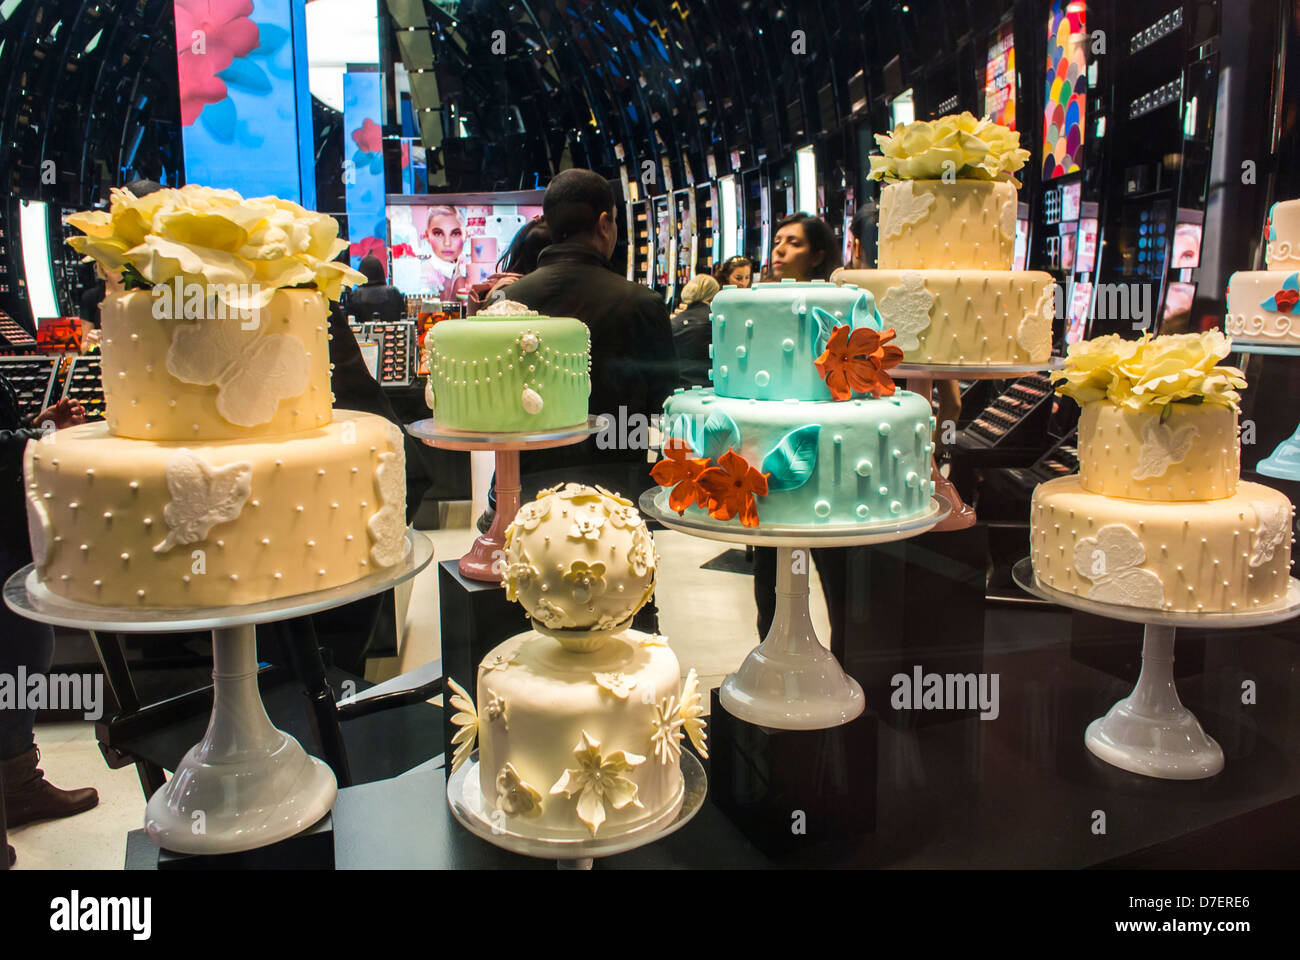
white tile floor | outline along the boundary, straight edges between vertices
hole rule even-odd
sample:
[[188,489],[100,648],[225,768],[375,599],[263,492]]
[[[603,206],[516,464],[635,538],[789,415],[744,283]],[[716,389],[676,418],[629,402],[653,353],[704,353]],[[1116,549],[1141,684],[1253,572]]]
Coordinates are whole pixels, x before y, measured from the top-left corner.
[[[126,833],[142,825],[145,799],[133,766],[115,771],[105,766],[89,722],[38,726],[36,737],[42,752],[42,766],[51,782],[66,788],[94,785],[100,793],[100,805],[92,811],[64,820],[33,824],[10,831],[10,841],[18,852],[17,869],[120,869],[123,865]],[[729,546],[665,530],[655,535],[661,562],[657,590],[661,626],[685,671],[693,666],[699,672],[703,688],[718,686],[726,673],[734,669],[756,642],[755,610],[749,576],[700,568]],[[403,646],[398,659],[372,663],[369,678],[377,680],[418,666],[440,655],[436,561],[460,556],[472,542],[476,532],[464,526],[429,532],[435,546],[435,562],[416,578],[411,597]],[[824,642],[829,635],[824,602],[815,575],[812,581],[812,617],[817,632]]]

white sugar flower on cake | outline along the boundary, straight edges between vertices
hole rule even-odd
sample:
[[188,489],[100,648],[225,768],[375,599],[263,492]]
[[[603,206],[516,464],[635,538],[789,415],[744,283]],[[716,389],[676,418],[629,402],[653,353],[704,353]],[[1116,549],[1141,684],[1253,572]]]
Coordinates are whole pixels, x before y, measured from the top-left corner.
[[479,716],[472,697],[454,680],[448,677],[446,682],[451,691],[449,698],[450,706],[455,709],[450,721],[457,729],[452,738],[451,745],[454,749],[452,764],[452,772],[458,770],[473,752],[479,729]]
[[155,552],[165,552],[180,544],[192,544],[204,540],[215,525],[233,521],[239,517],[251,493],[253,466],[251,462],[243,461],[216,468],[188,449],[181,448],[172,455],[166,466],[167,486],[172,499],[163,509],[164,519],[169,529],[165,538],[153,548]]
[[637,798],[638,786],[623,775],[645,762],[645,757],[620,750],[602,756],[600,743],[583,730],[580,741],[573,751],[578,765],[564,771],[549,792],[553,795],[562,794],[577,798],[576,813],[594,836],[607,818],[606,805],[618,811],[631,804],[640,808],[641,804]]

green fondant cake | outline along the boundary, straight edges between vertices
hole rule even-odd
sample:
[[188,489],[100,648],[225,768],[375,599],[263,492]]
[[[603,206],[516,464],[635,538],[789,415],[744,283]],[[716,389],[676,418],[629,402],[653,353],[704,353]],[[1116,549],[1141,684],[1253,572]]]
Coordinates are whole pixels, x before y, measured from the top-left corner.
[[838,526],[904,520],[930,512],[934,485],[931,479],[934,421],[928,399],[896,388],[885,370],[900,360],[902,351],[889,344],[892,334],[883,330],[870,292],[821,283],[780,282],[745,290],[726,288],[713,300],[713,388],[678,391],[666,401],[662,425],[666,454],[653,471],[671,507],[725,526]]
[[586,423],[590,388],[590,335],[585,325],[576,319],[540,316],[517,303],[501,302],[470,319],[444,321],[433,326],[427,338],[429,376],[426,396],[437,424],[444,429],[492,432],[514,432],[557,429]]

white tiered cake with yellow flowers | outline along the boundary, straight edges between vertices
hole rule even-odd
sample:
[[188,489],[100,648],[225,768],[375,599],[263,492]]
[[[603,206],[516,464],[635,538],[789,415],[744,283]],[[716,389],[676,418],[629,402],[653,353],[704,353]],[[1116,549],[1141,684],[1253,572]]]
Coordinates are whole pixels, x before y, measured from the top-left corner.
[[1035,488],[1031,508],[1031,545],[1034,576],[1040,585],[1099,602],[1179,612],[1250,612],[1284,602],[1289,584],[1293,507],[1285,496],[1272,488],[1239,480],[1238,388],[1246,386],[1239,370],[1216,365],[1229,354],[1231,343],[1215,331],[1132,341],[1110,336],[1072,345],[1056,391],[1080,402],[1079,474],[1052,480]]
[[890,135],[875,135],[884,155],[871,157],[871,178],[887,181],[880,193],[877,270],[842,269],[831,278],[837,282],[854,284],[872,293],[884,327],[894,329],[906,363],[983,365],[1046,362],[1050,357],[1057,285],[1049,273],[1012,270],[1017,220],[1017,182],[1013,176],[1030,156],[1019,144],[1019,133],[965,113],[895,127]]
[[115,190],[110,212],[76,214],[68,221],[86,234],[69,242],[98,263],[111,287],[102,309],[106,421],[56,431],[27,446],[24,463],[30,532],[38,578],[49,590],[68,599],[103,605],[184,608],[250,603],[344,585],[402,561],[405,547],[405,470],[402,432],[384,417],[332,408],[326,301],[361,276],[333,259],[343,248],[334,219],[276,199],[245,200],[236,193],[190,186],[137,197]]
[[707,757],[699,682],[693,669],[683,682],[679,665],[665,638],[630,629],[631,618],[653,594],[657,562],[653,539],[632,502],[599,488],[571,483],[543,492],[536,501],[523,505],[507,530],[505,579],[508,597],[524,605],[536,629],[514,636],[490,652],[477,669],[477,708],[468,693],[451,681],[455,726],[453,769],[459,769],[478,743],[479,781],[486,816],[515,834],[560,840],[612,836],[664,822],[679,809],[685,792],[680,760],[684,735]]

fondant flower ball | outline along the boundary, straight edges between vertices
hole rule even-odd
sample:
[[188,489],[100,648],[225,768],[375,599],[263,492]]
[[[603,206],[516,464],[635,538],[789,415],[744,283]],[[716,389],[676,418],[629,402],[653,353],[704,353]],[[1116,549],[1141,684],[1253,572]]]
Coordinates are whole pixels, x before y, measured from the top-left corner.
[[537,500],[523,505],[506,531],[505,585],[508,599],[520,602],[535,622],[551,630],[597,631],[610,629],[630,619],[650,599],[654,586],[657,558],[652,536],[632,502],[602,488],[570,483],[542,492]]

